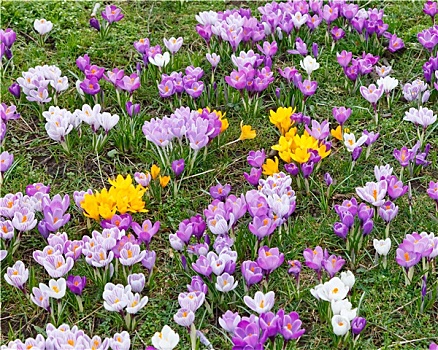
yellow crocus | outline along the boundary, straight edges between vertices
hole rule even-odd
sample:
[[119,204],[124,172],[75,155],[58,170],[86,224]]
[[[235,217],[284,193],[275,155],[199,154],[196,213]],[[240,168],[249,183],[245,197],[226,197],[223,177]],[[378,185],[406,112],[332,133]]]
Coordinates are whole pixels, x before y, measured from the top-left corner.
[[331,149],[327,150],[327,148],[325,144],[322,144],[317,150],[319,155],[321,158],[322,159],[323,159],[328,156],[331,152]]
[[302,164],[308,161],[310,157],[310,153],[307,150],[307,148],[304,149],[299,147],[297,148],[296,148],[294,152],[291,156],[292,159],[298,163]]
[[126,179],[124,179],[122,175],[118,175],[115,180],[108,179],[108,182],[113,186],[117,188],[125,189],[129,187],[132,183],[132,179],[130,175],[127,175]]
[[99,207],[98,203],[94,194],[88,194],[88,193],[84,195],[84,199],[83,200],[80,204],[81,207],[84,211],[84,215],[87,217],[97,220],[99,220]]
[[170,180],[170,176],[160,176],[159,179],[160,184],[162,188],[166,187]]
[[344,140],[343,139],[342,132],[340,124],[336,129],[332,129],[331,131],[331,135],[335,138],[340,141]]
[[254,139],[256,136],[256,130],[253,130],[251,126],[252,125],[243,125],[243,120],[240,125],[241,127],[241,134],[239,138],[239,140]]
[[291,119],[291,115],[295,112],[295,109],[292,110],[292,107],[284,108],[286,107],[280,107],[276,110],[278,111],[270,110],[270,122],[276,126],[279,130],[282,135],[283,135],[288,131],[291,126],[293,122]]
[[274,157],[275,159],[275,161],[271,159],[267,159],[265,164],[262,165],[263,173],[264,174],[269,176],[279,172],[279,161],[278,157]]
[[155,180],[158,176],[160,173],[160,169],[157,165],[153,164],[151,168],[151,171],[150,172],[153,180]]

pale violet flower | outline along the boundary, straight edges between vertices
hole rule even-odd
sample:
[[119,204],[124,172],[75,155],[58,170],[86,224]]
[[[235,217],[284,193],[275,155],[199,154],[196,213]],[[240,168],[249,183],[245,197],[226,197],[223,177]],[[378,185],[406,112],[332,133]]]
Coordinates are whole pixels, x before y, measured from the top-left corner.
[[183,43],[183,38],[181,37],[176,38],[172,37],[168,40],[165,38],[164,37],[163,41],[167,49],[173,54],[175,54],[181,47]]
[[385,202],[385,198],[387,190],[387,180],[382,180],[378,182],[367,182],[364,187],[357,187],[356,190],[357,195],[363,200],[375,206],[379,207]]
[[53,26],[52,22],[45,19],[36,20],[34,22],[34,28],[40,35],[44,35],[51,31],[52,30]]
[[380,240],[374,239],[373,241],[373,245],[375,249],[378,254],[383,256],[387,256],[391,247],[391,240],[392,239],[388,238],[384,240]]
[[234,276],[227,274],[229,273],[225,273],[220,276],[217,277],[217,281],[215,285],[216,289],[222,292],[228,292],[233,290],[237,287],[238,281],[234,282]]
[[427,128],[430,125],[434,124],[437,119],[437,115],[434,115],[433,111],[427,108],[420,107],[418,110],[414,108],[410,108],[409,111],[405,112],[405,116],[402,120],[410,121],[417,125],[421,125],[423,128]]
[[158,350],[171,350],[175,348],[178,344],[180,339],[178,333],[177,333],[171,329],[168,325],[165,325],[161,331],[162,332],[156,332],[152,338],[152,345]]
[[309,55],[304,58],[305,59],[300,61],[300,65],[307,73],[310,76],[313,71],[317,70],[320,66],[320,64],[313,58]]
[[376,72],[379,76],[379,77],[383,78],[387,76],[392,71],[392,67],[390,66],[384,66],[378,67],[376,66],[375,68]]
[[135,314],[146,305],[148,301],[148,297],[147,296],[141,297],[140,294],[136,293],[134,295],[131,291],[131,293],[128,293],[128,299],[126,309],[127,312],[131,314]]
[[130,334],[126,331],[124,331],[120,333],[116,333],[110,341],[110,345],[111,349],[116,350],[129,350],[131,345]]
[[374,168],[374,173],[377,181],[381,181],[380,180],[389,178],[392,174],[393,170],[393,168],[388,165],[388,164],[384,166],[380,166],[380,167],[376,165]]

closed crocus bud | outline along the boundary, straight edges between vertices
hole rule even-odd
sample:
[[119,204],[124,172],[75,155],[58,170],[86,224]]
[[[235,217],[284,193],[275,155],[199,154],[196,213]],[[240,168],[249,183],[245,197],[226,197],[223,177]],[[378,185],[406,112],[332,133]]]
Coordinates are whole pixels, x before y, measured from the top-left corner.
[[324,180],[327,186],[330,186],[333,182],[333,180],[330,174],[329,173],[325,173],[324,178]]
[[19,84],[17,83],[13,83],[8,89],[8,90],[14,97],[19,98],[20,98],[21,93],[21,89]]
[[69,275],[66,281],[66,284],[69,289],[72,293],[77,295],[81,295],[84,288],[86,284],[86,277],[77,276]]
[[176,178],[177,178],[181,175],[184,170],[185,166],[185,162],[183,158],[182,159],[176,160],[173,161],[171,166],[172,170],[174,173]]
[[360,334],[363,330],[365,327],[367,322],[365,318],[356,316],[358,317],[356,317],[354,318],[351,323],[351,329],[353,334],[356,335]]
[[355,278],[354,274],[350,271],[345,271],[347,272],[341,272],[341,281],[351,290],[353,286],[355,283]]
[[374,239],[373,241],[373,245],[377,253],[380,255],[386,256],[388,254],[391,247],[391,242],[390,238],[388,238],[384,240],[380,240]]
[[340,222],[336,222],[333,227],[334,233],[339,237],[343,239],[346,239],[348,234],[349,229],[348,228],[346,225]]
[[296,164],[292,163],[288,163],[290,164],[285,164],[284,167],[287,172],[293,176],[299,175],[298,174],[300,170],[299,168]]
[[359,146],[359,147],[354,148],[352,152],[352,160],[355,161],[359,158],[362,152],[362,147]]
[[136,274],[132,274],[128,275],[128,283],[131,287],[131,291],[135,293],[141,293],[144,288],[145,284],[145,275],[142,273],[134,273]]
[[276,88],[275,90],[275,94],[278,99],[279,99],[281,95],[281,91],[280,88]]
[[374,226],[373,220],[369,219],[370,220],[365,221],[362,226],[362,232],[363,236],[365,236],[369,234],[372,230]]
[[91,17],[89,22],[90,26],[98,31],[100,31],[100,24],[97,18],[93,17]]

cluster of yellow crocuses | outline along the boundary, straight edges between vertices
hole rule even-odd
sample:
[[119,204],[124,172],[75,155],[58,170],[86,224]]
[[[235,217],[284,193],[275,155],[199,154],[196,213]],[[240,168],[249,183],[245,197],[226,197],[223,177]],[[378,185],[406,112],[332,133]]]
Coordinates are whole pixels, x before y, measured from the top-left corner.
[[[328,156],[331,151],[327,149],[326,145],[313,137],[305,130],[302,135],[299,135],[297,127],[293,127],[294,122],[291,117],[295,110],[291,108],[279,107],[277,111],[271,110],[270,113],[270,122],[276,126],[279,130],[281,135],[277,144],[271,147],[272,149],[277,150],[280,158],[286,163],[290,163],[293,161],[299,164],[305,163],[309,160],[311,155],[310,150],[316,150],[321,158],[322,159]],[[272,175],[276,170],[278,173],[278,159],[273,160],[269,159],[263,168],[265,175]]]
[[109,190],[105,188],[93,194],[85,194],[84,199],[81,203],[81,207],[84,211],[84,215],[99,221],[100,217],[105,219],[109,219],[118,212],[118,213],[123,214],[129,212],[133,213],[138,212],[146,212],[145,203],[142,198],[146,190],[146,188],[140,185],[134,186],[130,174],[125,178],[119,174],[115,180],[108,179],[109,183],[112,185]]

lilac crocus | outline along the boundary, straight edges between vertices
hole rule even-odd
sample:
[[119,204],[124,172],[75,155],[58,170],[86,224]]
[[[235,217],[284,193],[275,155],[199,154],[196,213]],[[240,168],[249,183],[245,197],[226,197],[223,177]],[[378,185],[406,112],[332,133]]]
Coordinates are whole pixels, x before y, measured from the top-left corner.
[[438,180],[436,183],[432,181],[430,181],[429,184],[427,191],[428,196],[436,202],[438,209]]
[[110,24],[117,22],[123,19],[125,17],[124,16],[121,9],[114,5],[107,5],[104,10],[101,14],[104,19]]
[[415,265],[421,260],[422,254],[417,252],[407,250],[402,243],[396,251],[396,262],[401,266],[407,269]]
[[357,187],[356,190],[357,195],[362,199],[375,206],[380,207],[384,202],[384,198],[386,194],[387,190],[387,184],[386,180],[382,180],[376,183],[374,182],[367,182],[365,187]]
[[33,287],[32,289],[32,293],[30,296],[31,300],[38,306],[43,308],[47,311],[51,310],[50,309],[50,299],[48,295],[44,292],[39,289],[41,288]]
[[254,151],[250,151],[247,157],[247,161],[250,166],[258,168],[262,167],[262,166],[264,163],[266,156],[264,149],[260,150]]
[[66,284],[67,286],[72,293],[81,296],[82,292],[85,287],[86,283],[86,277],[76,276],[70,275],[67,277]]
[[350,108],[346,108],[342,106],[343,107],[335,107],[331,110],[334,118],[342,127],[344,124],[348,119],[351,115],[352,111]]
[[231,334],[234,334],[234,332],[237,326],[241,320],[241,318],[237,312],[233,313],[232,311],[228,310],[218,319],[219,324],[222,328],[223,329]]
[[127,279],[129,284],[131,287],[131,291],[135,293],[141,293],[144,288],[145,284],[145,275],[142,273],[137,273],[133,274],[129,274]]
[[311,130],[306,124],[305,127],[306,131],[313,137],[318,140],[324,140],[330,133],[329,123],[328,120],[325,120],[321,123],[320,123],[314,119],[313,118],[312,122],[312,126]]
[[306,266],[314,270],[320,275],[320,272],[322,268],[322,261],[324,257],[323,251],[321,247],[319,246],[318,246],[314,249],[308,248],[303,251],[303,255],[305,259],[305,262]]
[[384,90],[383,89],[383,85],[378,88],[374,85],[376,84],[371,84],[369,87],[363,86],[360,87],[360,91],[362,96],[369,102],[370,102],[375,110],[377,102],[383,94]]
[[403,40],[400,38],[398,38],[396,34],[392,34],[388,32],[386,32],[385,37],[387,37],[389,40],[388,50],[393,53],[405,47]]
[[343,258],[339,256],[332,255],[326,259],[323,259],[321,263],[323,267],[327,272],[328,273],[330,278],[333,278],[336,273],[339,272],[345,263],[346,262]]
[[335,43],[341,39],[345,36],[345,31],[341,28],[339,28],[335,26],[330,30],[330,33]]
[[14,155],[7,152],[8,151],[2,151],[4,152],[0,153],[0,173],[4,173],[5,172],[11,167],[14,160]]
[[153,225],[150,220],[146,220],[142,223],[141,227],[138,223],[134,222],[132,224],[132,228],[136,234],[140,242],[145,242],[147,246],[150,242],[153,236],[159,231],[160,227],[160,221],[156,221]]
[[407,192],[408,188],[408,186],[404,186],[401,180],[400,182],[397,177],[393,175],[386,179],[388,183],[388,187],[387,192],[389,196],[392,200],[394,200],[402,196]]
[[244,178],[253,186],[257,186],[261,177],[262,173],[262,168],[253,168],[255,167],[251,168],[250,174],[244,172]]
[[263,276],[262,269],[256,262],[250,261],[244,261],[241,266],[242,276],[244,277],[246,284],[248,288],[252,285],[258,283],[262,280]]
[[21,94],[21,88],[19,84],[17,83],[13,83],[8,89],[8,90],[15,98],[19,99]]
[[126,101],[125,107],[127,112],[130,117],[133,117],[139,114],[140,113],[140,109],[141,107],[139,103],[134,104],[130,101],[128,101],[127,103]]
[[284,254],[279,252],[279,248],[270,248],[266,246],[262,246],[258,251],[257,264],[264,270],[269,274],[280,266],[284,261]]
[[209,192],[211,196],[215,199],[218,199],[222,201],[227,197],[231,190],[231,185],[227,184],[223,186],[219,182],[218,185],[210,187]]
[[176,178],[179,178],[183,171],[184,171],[185,163],[184,159],[182,158],[183,159],[175,160],[173,161],[171,165],[172,170]]
[[356,335],[360,334],[363,330],[365,327],[367,322],[365,318],[357,316],[351,321],[351,329],[353,334]]
[[314,95],[317,89],[318,85],[317,81],[311,81],[306,79],[302,82],[298,82],[298,87],[299,89],[303,94],[305,98],[305,99],[310,96]]

